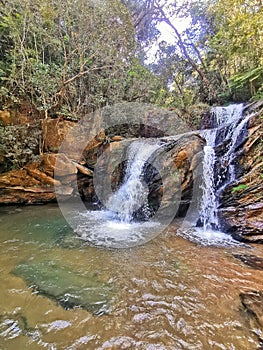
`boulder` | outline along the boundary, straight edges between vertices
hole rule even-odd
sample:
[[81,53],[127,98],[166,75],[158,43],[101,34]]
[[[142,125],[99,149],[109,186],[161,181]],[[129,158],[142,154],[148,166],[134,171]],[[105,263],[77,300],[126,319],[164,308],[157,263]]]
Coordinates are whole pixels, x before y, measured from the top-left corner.
[[[41,156],[37,162],[30,163],[20,169],[14,170],[0,174],[0,204],[14,204],[18,203],[25,204],[48,203],[56,200],[56,195],[54,186],[59,186],[62,184],[66,184],[63,187],[63,193],[59,193],[67,197],[72,195],[76,182],[78,169],[76,164],[70,160],[63,154],[50,154],[46,153]],[[56,166],[57,175],[54,179],[54,170]]]
[[[71,129],[76,125],[76,123],[58,118],[59,119],[51,119],[50,118],[42,120],[42,135],[43,145],[42,145],[45,152],[52,152],[57,153],[63,141],[68,134]],[[73,144],[76,140],[70,140]]]
[[[180,135],[189,131],[185,123],[176,113],[155,106],[136,103],[122,103],[106,107],[81,119],[78,124],[60,118],[54,119],[46,118],[33,125],[30,112],[27,107],[26,118],[27,124],[6,126],[0,130],[5,136],[6,142],[3,149],[11,150],[0,155],[0,166],[3,172],[0,178],[0,203],[45,203],[56,199],[54,185],[63,184],[57,189],[57,193],[61,194],[66,198],[70,197],[78,191],[84,200],[90,201],[96,198],[92,178],[94,169],[98,160],[103,154],[113,150],[117,151],[134,139],[140,137],[167,137],[171,135]],[[174,153],[171,151],[172,163],[169,167],[176,167],[182,182],[183,195],[188,201],[191,196],[192,172],[197,161],[195,154],[201,146],[201,138],[197,139],[200,143],[197,148],[193,144],[193,138],[187,141],[186,137],[175,145]],[[117,188],[122,181],[125,162],[111,172],[111,180],[113,188]],[[160,198],[162,191],[156,180],[152,179],[151,193],[156,199]],[[4,112],[3,117],[11,119],[5,123],[12,123],[13,113]],[[157,190],[159,186],[159,195]]]

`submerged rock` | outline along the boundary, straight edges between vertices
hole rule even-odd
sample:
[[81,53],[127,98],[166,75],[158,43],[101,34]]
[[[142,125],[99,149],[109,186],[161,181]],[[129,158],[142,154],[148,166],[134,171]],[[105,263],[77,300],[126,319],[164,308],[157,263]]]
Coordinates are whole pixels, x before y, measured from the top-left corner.
[[[263,292],[261,291],[248,291],[250,292],[240,293],[240,299],[243,307],[249,318],[250,323],[251,329],[260,328],[261,333],[263,330]],[[259,336],[259,338],[262,343],[262,336]]]
[[101,281],[96,274],[92,275],[82,275],[66,266],[59,265],[48,261],[42,261],[44,262],[32,263],[24,263],[17,266],[12,272],[16,276],[23,278],[30,287],[35,289],[40,294],[53,300],[66,309],[76,308],[77,307],[82,308],[90,312],[94,315],[101,315],[109,313],[110,309],[110,305],[113,295],[113,288],[111,284]]
[[263,270],[263,258],[258,257],[254,255],[246,254],[233,254],[233,256],[237,259],[241,261],[245,264],[249,266],[254,269],[259,270]]

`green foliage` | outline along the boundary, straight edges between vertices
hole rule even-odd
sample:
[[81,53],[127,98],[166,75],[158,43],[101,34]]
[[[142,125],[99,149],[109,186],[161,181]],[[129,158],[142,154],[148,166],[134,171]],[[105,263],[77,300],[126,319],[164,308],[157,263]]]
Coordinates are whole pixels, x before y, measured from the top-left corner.
[[12,126],[0,127],[0,138],[1,142],[0,147],[0,154],[5,157],[7,166],[6,171],[10,169],[17,169],[23,167],[27,163],[34,161],[38,158],[39,150],[39,144],[41,133],[39,124],[34,126]]
[[248,186],[244,184],[240,184],[240,185],[233,187],[231,192],[232,194],[238,192],[245,190],[249,187]]
[[262,67],[258,67],[238,74],[230,78],[230,83],[229,85],[231,90],[236,92],[235,93],[235,94],[240,96],[240,99],[245,100],[249,99],[252,95],[254,101],[255,100],[260,99],[263,95],[262,88],[263,90],[263,65]]
[[208,38],[208,45],[212,54],[210,57],[209,64],[210,69],[216,70],[221,77],[224,88],[224,94],[228,91],[229,95],[234,99],[239,100],[248,100],[257,94],[259,99],[262,93],[263,73],[263,39],[262,35],[263,27],[262,17],[263,13],[263,8],[256,1],[236,0],[207,0],[208,4],[207,14],[213,19],[213,24],[216,32]]
[[131,60],[135,51],[135,35],[128,10],[117,0],[104,0],[102,4],[91,1],[77,0],[72,8],[71,0],[55,1],[7,0],[1,10],[0,17],[0,45],[4,48],[0,56],[0,96],[3,106],[7,107],[15,101],[28,101],[45,114],[63,114],[74,118],[109,103],[114,103],[124,98],[124,88]]
[[[198,117],[191,110],[191,105],[198,106],[203,103],[211,104],[239,100],[259,99],[263,97],[263,37],[262,6],[258,6],[256,1],[249,2],[245,0],[183,0],[180,4],[174,1],[167,8],[161,0],[104,0],[100,1],[88,0],[76,0],[73,7],[71,0],[12,0],[7,0],[2,3],[0,14],[0,101],[2,109],[25,102],[30,104],[44,116],[50,115],[60,115],[75,121],[83,115],[104,106],[122,101],[132,101],[149,102],[181,111],[186,115],[191,124],[197,124]],[[145,50],[154,43],[159,34],[158,26],[159,22],[166,22],[175,38],[173,45],[160,41],[155,63],[148,67],[144,62]],[[187,18],[189,22],[188,28],[182,32],[178,31],[172,18]]]
[[132,101],[149,102],[158,104],[160,96],[162,90],[166,90],[160,78],[153,74],[150,69],[142,64],[138,59],[134,59],[130,68],[128,72],[126,81],[125,90],[125,99],[128,101]]

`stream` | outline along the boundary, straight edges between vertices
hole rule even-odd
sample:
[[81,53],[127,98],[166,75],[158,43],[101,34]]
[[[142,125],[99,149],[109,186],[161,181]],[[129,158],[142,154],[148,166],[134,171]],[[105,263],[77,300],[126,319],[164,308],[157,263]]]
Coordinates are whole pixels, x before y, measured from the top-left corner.
[[[197,241],[191,241],[176,230],[182,225],[179,219],[157,237],[143,245],[125,249],[108,249],[89,245],[86,241],[75,235],[64,219],[56,204],[42,206],[4,207],[0,208],[1,231],[0,236],[1,295],[0,302],[0,348],[9,350],[26,349],[161,349],[217,349],[256,350],[258,345],[257,336],[250,330],[247,316],[242,309],[239,296],[240,292],[263,289],[263,271],[256,271],[234,258],[233,254],[253,254],[263,257],[263,247],[258,245],[253,246],[235,245],[208,246]],[[93,210],[89,210],[89,215],[96,214]]]

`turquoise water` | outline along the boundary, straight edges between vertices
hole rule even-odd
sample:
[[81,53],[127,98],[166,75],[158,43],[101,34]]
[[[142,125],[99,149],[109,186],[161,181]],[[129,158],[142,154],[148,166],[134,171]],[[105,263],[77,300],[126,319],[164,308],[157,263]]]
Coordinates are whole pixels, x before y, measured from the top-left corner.
[[[62,216],[58,207],[54,205],[18,207],[0,207],[0,272],[1,287],[0,310],[0,348],[9,350],[38,349],[184,349],[234,349],[239,350],[256,349],[258,344],[257,336],[251,331],[248,320],[242,311],[239,296],[240,292],[263,289],[263,272],[254,270],[244,265],[233,257],[232,253],[243,253],[249,250],[245,247],[208,247],[192,242],[177,234],[179,221],[153,240],[143,245],[127,249],[108,249],[92,246],[74,234]],[[259,246],[252,247],[253,254],[263,256],[263,249]]]

